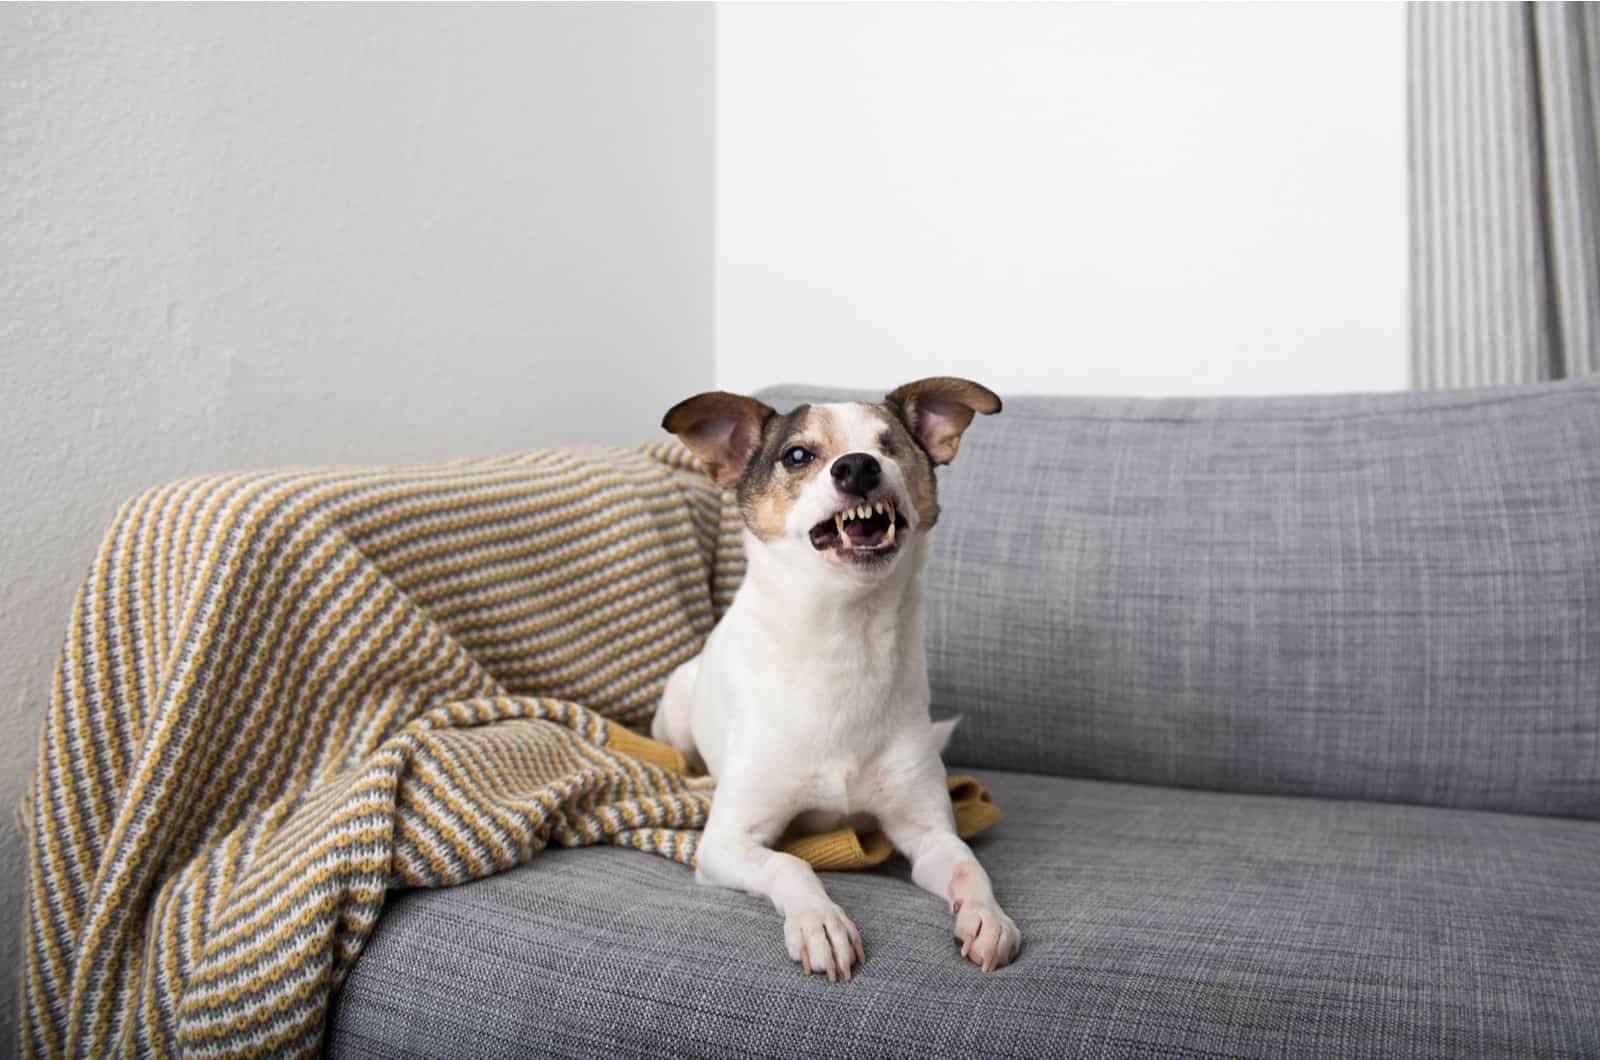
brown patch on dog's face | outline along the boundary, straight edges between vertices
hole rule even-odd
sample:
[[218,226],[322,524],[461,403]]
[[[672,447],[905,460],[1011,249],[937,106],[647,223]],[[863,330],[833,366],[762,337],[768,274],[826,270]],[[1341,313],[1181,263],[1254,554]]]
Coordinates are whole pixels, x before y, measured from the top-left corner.
[[884,422],[879,438],[880,457],[892,460],[897,464],[917,517],[917,530],[924,532],[936,524],[939,513],[937,486],[931,459],[914,437],[896,406],[887,401],[869,407],[873,414]]
[[[766,424],[755,453],[737,482],[736,493],[747,526],[763,541],[773,541],[783,536],[789,514],[805,486],[820,475],[838,453],[839,444],[831,416],[825,408],[802,405],[785,415],[772,417]],[[810,459],[798,466],[787,456],[797,449],[810,453]]]

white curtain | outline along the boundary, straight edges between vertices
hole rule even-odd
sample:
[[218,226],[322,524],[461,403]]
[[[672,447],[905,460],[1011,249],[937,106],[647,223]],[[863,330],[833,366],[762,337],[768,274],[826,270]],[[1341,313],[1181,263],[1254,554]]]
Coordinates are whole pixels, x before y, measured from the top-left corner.
[[1411,255],[1411,350],[1413,386],[1431,388],[1564,378],[1600,371],[1600,153],[1600,7],[1575,3],[1413,3],[1408,8]]

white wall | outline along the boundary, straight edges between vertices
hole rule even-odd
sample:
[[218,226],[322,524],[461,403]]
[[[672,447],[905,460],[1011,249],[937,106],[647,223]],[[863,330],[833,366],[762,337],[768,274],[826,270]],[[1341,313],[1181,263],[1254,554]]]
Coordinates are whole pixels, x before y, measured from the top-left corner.
[[1000,390],[1137,394],[1271,393],[1403,388],[1406,380],[1406,259],[1404,13],[1399,4],[770,5],[723,5],[717,20],[717,375],[719,386],[740,391],[783,380],[887,385],[933,373],[969,374]]
[[498,453],[579,438],[626,443],[657,437],[661,410],[711,380],[712,11],[706,7],[521,7],[0,7],[0,639],[0,969],[0,1053],[12,1040],[22,857],[11,813],[30,773],[54,658],[77,585],[118,502],[143,487],[189,472],[281,463],[397,462]]

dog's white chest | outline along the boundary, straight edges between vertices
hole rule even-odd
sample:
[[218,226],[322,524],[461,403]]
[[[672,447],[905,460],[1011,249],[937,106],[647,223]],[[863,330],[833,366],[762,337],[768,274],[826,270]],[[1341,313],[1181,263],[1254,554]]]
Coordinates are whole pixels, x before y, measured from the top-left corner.
[[869,778],[873,771],[849,767],[838,766],[816,770],[799,792],[792,793],[793,805],[803,808],[794,817],[787,831],[796,835],[823,833],[848,826],[868,832],[877,826],[869,810],[876,804],[872,793],[881,791],[881,784],[872,783]]
[[816,770],[809,792],[809,809],[844,815],[860,812],[872,805],[871,792],[881,789],[881,784],[874,784],[871,779],[876,770],[861,768],[853,764],[838,764],[834,763]]
[[820,769],[815,779],[812,794],[817,808],[832,810],[838,812],[847,812],[850,804],[850,783],[856,771],[842,767]]

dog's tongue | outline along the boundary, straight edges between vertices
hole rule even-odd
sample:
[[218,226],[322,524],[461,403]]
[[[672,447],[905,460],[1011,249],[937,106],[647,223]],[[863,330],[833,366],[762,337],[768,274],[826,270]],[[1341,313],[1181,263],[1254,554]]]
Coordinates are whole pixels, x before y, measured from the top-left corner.
[[874,547],[882,542],[887,528],[887,519],[881,515],[870,518],[846,521],[843,527],[851,545],[857,547]]

